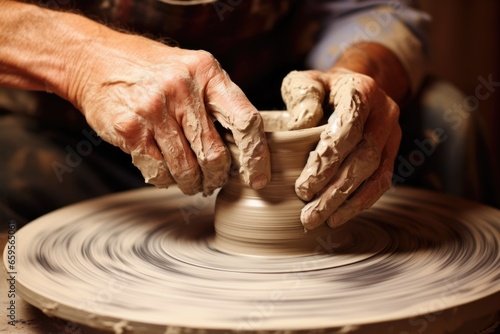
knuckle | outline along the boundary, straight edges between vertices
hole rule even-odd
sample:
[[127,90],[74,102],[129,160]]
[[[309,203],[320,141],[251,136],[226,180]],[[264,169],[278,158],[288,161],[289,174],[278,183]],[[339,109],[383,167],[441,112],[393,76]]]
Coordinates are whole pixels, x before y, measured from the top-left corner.
[[134,137],[142,130],[142,125],[137,115],[133,114],[124,114],[126,115],[121,115],[114,120],[113,126],[114,130],[118,133],[123,135],[127,137]]
[[211,170],[218,171],[225,171],[229,168],[230,162],[230,156],[228,150],[224,145],[212,150],[206,154],[200,157],[198,157],[198,161],[200,165],[204,168]]
[[218,65],[218,61],[216,59],[210,52],[203,50],[198,50],[200,51],[196,51],[197,55],[198,61],[199,62],[203,65],[203,64],[211,66],[216,65]]
[[380,150],[375,146],[374,145],[370,145],[366,148],[365,153],[363,159],[371,164],[376,164],[377,166],[380,161],[381,155],[381,154]]
[[222,72],[222,68],[216,58],[209,52],[202,50],[198,50],[192,60],[195,63],[191,64],[201,73],[208,73],[212,75]]
[[339,83],[343,85],[347,85],[355,88],[363,92],[369,90],[378,88],[377,82],[370,76],[364,74],[358,73],[351,73],[349,74],[345,74],[342,78]]
[[352,87],[351,89],[352,103],[356,104],[360,109],[364,109],[366,106],[370,105],[372,101],[374,96],[380,91],[379,87],[376,81],[371,77],[366,75],[360,74],[352,74],[347,76],[346,81],[347,81],[346,85]]
[[168,89],[166,90],[171,92],[176,93],[180,91],[185,91],[192,86],[192,77],[189,72],[184,70],[179,69],[174,71],[169,71],[163,75],[163,85]]
[[185,162],[182,166],[180,165],[170,168],[170,172],[174,179],[179,180],[188,180],[195,179],[198,173],[199,173],[197,165],[187,162],[189,161],[183,161]]
[[355,164],[359,163],[359,169],[360,167],[359,175],[365,178],[367,178],[374,173],[377,169],[381,167],[380,164],[382,160],[382,153],[380,148],[376,145],[370,142],[365,139],[360,145],[357,150],[355,159],[353,163]]
[[156,93],[153,92],[144,97],[146,99],[145,103],[146,109],[145,111],[150,113],[154,112],[158,116],[164,116],[161,111],[168,110],[172,113],[172,107],[181,103],[185,103],[192,99],[195,96],[196,86],[194,79],[188,70],[176,69],[175,70],[169,71],[163,75],[161,85]]
[[153,94],[148,94],[143,96],[142,99],[138,97],[138,108],[135,113],[145,121],[155,121],[162,117],[162,112],[165,108],[167,104],[167,99],[165,95],[160,93]]
[[366,159],[368,159],[370,161],[379,161],[382,154],[379,148],[375,144],[366,142]]
[[198,166],[188,166],[184,168],[174,168],[170,169],[170,172],[173,178],[174,178],[185,193],[188,191],[191,193],[195,193],[199,191],[200,175]]
[[[264,123],[262,118],[258,111],[254,108],[247,107],[249,108],[241,108],[239,114],[235,116],[232,123],[233,135],[236,135],[240,137],[245,137],[240,134],[248,134],[257,136],[263,132],[264,127]],[[239,132],[236,134],[233,132],[235,131]],[[250,140],[247,144],[251,144]]]
[[391,188],[392,184],[392,173],[390,173],[390,176],[386,177],[380,178],[378,182],[379,182],[379,188],[381,193],[384,193]]
[[388,114],[392,123],[398,123],[398,121],[400,113],[400,109],[396,102],[389,97],[388,98]]
[[374,78],[370,76],[362,74],[356,73],[357,74],[352,74],[352,81],[355,87],[362,92],[365,93],[376,91],[378,89],[378,85]]

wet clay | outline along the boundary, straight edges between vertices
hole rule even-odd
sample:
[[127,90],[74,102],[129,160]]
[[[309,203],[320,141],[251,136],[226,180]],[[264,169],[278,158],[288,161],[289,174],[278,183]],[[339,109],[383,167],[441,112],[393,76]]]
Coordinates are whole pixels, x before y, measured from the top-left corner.
[[254,114],[232,115],[226,115],[215,103],[209,103],[208,105],[213,115],[222,125],[226,129],[231,131],[235,143],[239,149],[239,155],[233,159],[239,161],[239,171],[242,176],[245,183],[255,189],[261,189],[268,183],[271,176],[270,171],[269,153],[267,148],[266,139],[264,132],[264,125],[258,111]]
[[[222,251],[248,254],[282,256],[302,254],[311,254],[318,251],[318,239],[327,235],[332,231],[326,226],[322,226],[312,231],[305,231],[300,219],[300,213],[305,204],[297,195],[295,191],[295,181],[300,174],[311,151],[316,145],[325,126],[293,131],[287,131],[287,125],[291,117],[287,112],[275,111],[273,112],[260,112],[263,118],[267,141],[271,155],[271,181],[265,188],[256,190],[246,185],[240,173],[232,173],[228,182],[218,194],[215,209],[214,223],[216,234],[216,244]],[[225,138],[233,159],[233,170],[240,170],[240,165],[237,159],[240,153],[232,138],[231,134],[227,133]],[[348,243],[349,238],[338,230],[338,239]]]
[[292,71],[284,78],[281,89],[282,97],[286,105],[292,116],[290,118],[287,124],[287,130],[293,130],[309,128],[317,126],[320,122],[323,116],[323,111],[322,107],[325,96],[325,91],[322,81],[314,80],[304,73],[300,71]]
[[131,151],[132,160],[133,164],[139,168],[144,178],[145,182],[156,186],[160,188],[166,188],[175,183],[175,181],[172,177],[164,161],[155,159],[149,155],[141,154],[141,150]]
[[[362,111],[363,105],[359,94],[354,87],[354,79],[346,76],[335,85],[331,103],[336,108],[333,114],[329,117],[327,130],[322,133],[317,149],[309,157],[303,173],[299,177],[296,184],[299,197],[307,201],[311,200],[313,196],[323,188],[338,171],[342,162],[353,149],[363,139],[363,127],[367,113]],[[356,179],[359,175],[353,174],[350,179]]]

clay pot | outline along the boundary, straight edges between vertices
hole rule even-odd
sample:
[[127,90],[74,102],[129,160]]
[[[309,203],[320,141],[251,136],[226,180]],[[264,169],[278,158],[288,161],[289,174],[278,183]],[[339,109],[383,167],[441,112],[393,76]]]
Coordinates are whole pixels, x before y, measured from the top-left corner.
[[306,231],[300,221],[300,213],[305,204],[295,193],[295,182],[304,167],[310,152],[317,144],[324,126],[294,131],[286,131],[286,126],[289,116],[287,112],[262,112],[267,139],[271,154],[272,181],[263,189],[255,190],[244,184],[242,177],[238,172],[239,168],[238,159],[239,152],[231,135],[227,133],[225,137],[233,159],[234,170],[228,182],[219,193],[216,200],[214,221],[216,234],[215,244],[220,250],[228,252],[261,255],[286,255],[309,254],[322,251],[319,245],[319,238],[330,233],[332,229],[324,225],[312,231]]

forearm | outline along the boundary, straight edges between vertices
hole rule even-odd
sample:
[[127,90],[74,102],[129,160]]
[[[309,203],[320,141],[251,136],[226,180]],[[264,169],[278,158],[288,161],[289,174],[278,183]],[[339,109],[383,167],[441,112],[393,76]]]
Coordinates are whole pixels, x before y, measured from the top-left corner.
[[20,89],[46,91],[53,92],[66,99],[73,100],[72,95],[77,94],[73,85],[77,77],[81,80],[85,75],[82,64],[86,50],[100,38],[111,30],[81,16],[74,14],[54,11],[14,1],[0,1],[0,84]]
[[384,46],[374,43],[364,42],[353,45],[347,49],[333,66],[331,70],[343,68],[372,77],[383,90],[397,103],[401,104],[409,93],[410,85],[408,75],[400,61],[393,52]]

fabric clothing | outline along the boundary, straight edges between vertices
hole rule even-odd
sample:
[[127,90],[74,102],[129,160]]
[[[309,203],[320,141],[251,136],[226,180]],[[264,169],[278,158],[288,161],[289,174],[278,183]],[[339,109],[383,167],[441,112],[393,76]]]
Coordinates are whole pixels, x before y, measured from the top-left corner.
[[360,41],[370,41],[384,45],[395,53],[408,73],[412,92],[417,92],[425,72],[425,57],[427,46],[427,30],[430,19],[428,15],[409,6],[411,0],[205,0],[71,0],[57,1],[58,4],[70,3],[88,17],[113,27],[146,35],[188,49],[204,49],[214,54],[235,83],[240,86],[259,109],[282,108],[279,92],[282,77],[291,70],[308,68],[324,70],[331,66],[348,47]]
[[[130,156],[99,138],[86,124],[79,129],[43,124],[37,120],[21,115],[0,111],[0,221],[7,222],[13,220],[21,225],[49,212],[72,203],[118,191],[146,186],[139,170],[132,165]],[[35,96],[23,95],[26,100],[33,100]]]
[[[323,70],[331,66],[346,48],[359,41],[371,41],[382,44],[394,51],[407,71],[411,81],[412,92],[416,92],[425,71],[424,60],[427,46],[426,33],[429,16],[408,6],[408,0],[377,1],[371,0],[187,0],[180,1],[169,0],[64,0],[48,2],[64,9],[77,10],[90,18],[118,29],[139,33],[167,43],[190,49],[203,49],[213,53],[234,82],[239,85],[258,110],[280,110],[285,108],[280,92],[281,81],[291,70],[316,69]],[[49,123],[57,123],[79,129],[83,127],[85,123],[75,123],[75,109],[70,105],[54,109],[54,105],[61,105],[60,98],[42,92],[38,98],[40,102],[34,116]]]
[[429,15],[405,5],[408,1],[345,1],[317,1],[311,10],[311,16],[316,17],[321,17],[322,27],[319,40],[309,55],[307,61],[308,67],[321,70],[325,70],[332,66],[344,51],[354,44],[361,42],[371,42],[383,45],[393,52],[399,59],[407,72],[410,80],[410,88],[413,94],[417,92],[425,75],[428,44],[427,36],[430,19]]

